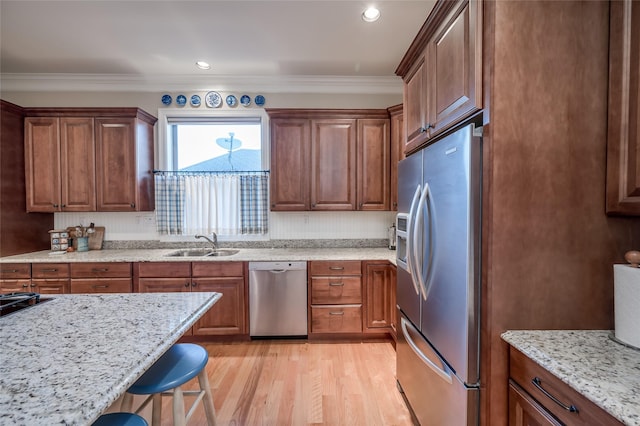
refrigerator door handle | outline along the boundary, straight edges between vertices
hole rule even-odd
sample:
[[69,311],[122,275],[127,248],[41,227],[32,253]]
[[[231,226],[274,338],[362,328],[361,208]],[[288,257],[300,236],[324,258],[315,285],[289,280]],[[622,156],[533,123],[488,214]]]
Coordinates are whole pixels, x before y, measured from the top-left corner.
[[[418,284],[421,290],[422,297],[425,301],[427,297],[427,290],[424,276],[423,263],[419,255],[419,252],[424,254],[423,223],[422,219],[424,208],[426,204],[426,200],[430,195],[430,188],[428,183],[425,183],[424,189],[419,200],[417,210],[415,223],[420,225],[419,231],[414,233],[413,240],[416,273]],[[429,262],[427,270],[427,274],[430,274],[431,260],[432,254],[430,245]]]
[[412,283],[415,291],[418,296],[421,294],[420,288],[415,280],[418,273],[417,268],[417,264],[414,246],[413,235],[415,232],[415,227],[416,223],[415,218],[415,211],[416,207],[419,203],[419,199],[421,194],[421,186],[418,185],[414,194],[410,208],[408,217],[407,234],[407,264],[411,278]]
[[437,230],[435,224],[436,221],[435,214],[433,194],[430,189],[427,183],[427,189],[424,203],[426,206],[428,213],[427,226],[429,226],[428,243],[429,250],[427,274],[423,282],[424,300],[427,299],[432,285],[433,267],[434,259],[437,251],[435,247],[436,235]]
[[[422,362],[426,365],[445,381],[449,384],[452,384],[453,380],[451,374],[444,369],[448,369],[444,363],[434,351],[432,355],[437,358],[442,367],[438,365],[426,356],[420,348],[419,349],[411,335],[412,334],[409,328],[413,329],[414,328],[403,316],[401,319],[401,328],[404,336],[409,346]],[[417,331],[411,330],[416,334],[417,334]]]

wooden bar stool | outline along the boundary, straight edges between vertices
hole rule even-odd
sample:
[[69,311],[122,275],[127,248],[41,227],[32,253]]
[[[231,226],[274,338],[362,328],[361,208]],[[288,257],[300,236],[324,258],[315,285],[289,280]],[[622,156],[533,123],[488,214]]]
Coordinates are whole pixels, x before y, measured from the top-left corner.
[[[132,411],[133,395],[149,395],[136,411],[137,414],[150,402],[152,402],[152,426],[160,426],[161,416],[161,396],[173,396],[173,420],[175,426],[184,426],[191,417],[198,403],[202,400],[204,407],[208,426],[216,426],[215,411],[205,367],[208,360],[208,354],[205,348],[196,344],[186,343],[174,345],[164,354],[129,388],[123,399],[122,406],[123,411]],[[182,391],[181,386],[197,375],[200,387],[200,391]],[[197,395],[196,399],[185,416],[184,395]]]
[[129,413],[123,413],[119,412],[117,413],[113,413],[105,414],[99,417],[91,426],[148,426],[148,423],[141,417],[135,414]]

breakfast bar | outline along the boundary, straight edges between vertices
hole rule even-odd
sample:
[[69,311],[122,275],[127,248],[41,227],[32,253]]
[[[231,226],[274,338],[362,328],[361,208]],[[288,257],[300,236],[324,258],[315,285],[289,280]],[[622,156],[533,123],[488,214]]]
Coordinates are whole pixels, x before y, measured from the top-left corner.
[[38,425],[47,424],[89,425],[124,393],[134,382],[143,373],[220,299],[221,294],[213,292],[189,292],[185,293],[153,293],[56,295],[41,303],[0,318],[0,424]]

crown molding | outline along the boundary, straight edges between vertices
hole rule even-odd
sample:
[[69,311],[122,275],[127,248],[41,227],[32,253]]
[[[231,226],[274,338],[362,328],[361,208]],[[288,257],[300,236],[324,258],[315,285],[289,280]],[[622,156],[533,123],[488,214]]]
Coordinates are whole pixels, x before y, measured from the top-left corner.
[[116,92],[128,91],[139,92],[204,91],[212,90],[229,91],[243,91],[261,93],[296,93],[385,94],[402,94],[402,80],[396,76],[237,76],[225,75],[211,76],[189,75],[153,75],[149,76],[117,74],[30,74],[4,73],[0,75],[2,91],[29,92],[65,92],[69,91]]

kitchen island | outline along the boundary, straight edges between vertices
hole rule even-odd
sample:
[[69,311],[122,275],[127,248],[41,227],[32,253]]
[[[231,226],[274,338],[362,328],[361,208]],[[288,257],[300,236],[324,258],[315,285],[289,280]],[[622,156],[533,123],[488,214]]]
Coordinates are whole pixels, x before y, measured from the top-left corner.
[[0,424],[25,425],[62,424],[73,425],[89,425],[112,404],[170,347],[204,314],[221,298],[219,293],[192,292],[188,293],[169,293],[57,295],[39,304],[0,318]]
[[640,350],[617,343],[610,338],[612,332],[607,330],[538,330],[532,331],[509,331],[502,334],[502,338],[513,347],[567,385],[625,425],[640,425]]

